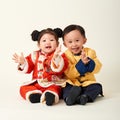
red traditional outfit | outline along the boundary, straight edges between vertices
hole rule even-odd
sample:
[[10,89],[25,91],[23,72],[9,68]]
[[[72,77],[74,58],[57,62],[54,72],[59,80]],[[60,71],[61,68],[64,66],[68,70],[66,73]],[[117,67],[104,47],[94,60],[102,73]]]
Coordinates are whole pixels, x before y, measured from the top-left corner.
[[37,52],[34,52],[25,58],[25,64],[21,66],[20,64],[18,67],[18,69],[23,72],[28,74],[32,72],[32,81],[30,81],[26,83],[20,87],[20,93],[23,98],[27,100],[29,100],[29,95],[35,93],[40,93],[42,95],[41,98],[41,102],[45,102],[45,93],[48,92],[49,92],[55,95],[55,103],[57,103],[61,94],[61,86],[64,86],[65,82],[65,79],[63,79],[63,73],[66,69],[68,65],[68,61],[65,55],[66,54],[63,54],[54,59],[52,58],[54,53],[55,52],[46,55],[40,51],[35,51]]

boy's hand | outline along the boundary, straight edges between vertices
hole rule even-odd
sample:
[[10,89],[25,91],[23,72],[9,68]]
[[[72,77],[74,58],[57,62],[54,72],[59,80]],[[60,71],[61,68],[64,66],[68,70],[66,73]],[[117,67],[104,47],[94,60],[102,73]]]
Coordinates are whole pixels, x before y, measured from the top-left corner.
[[25,63],[25,59],[23,53],[21,53],[20,57],[19,55],[15,53],[16,54],[14,54],[12,59],[17,63],[21,64],[21,65]]
[[82,50],[81,57],[82,62],[85,64],[86,64],[90,61],[88,57],[86,55],[84,50]]

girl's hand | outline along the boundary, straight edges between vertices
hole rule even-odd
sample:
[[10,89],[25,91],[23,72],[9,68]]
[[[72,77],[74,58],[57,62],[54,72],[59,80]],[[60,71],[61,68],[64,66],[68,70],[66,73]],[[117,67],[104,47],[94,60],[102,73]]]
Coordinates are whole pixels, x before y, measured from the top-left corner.
[[15,62],[16,63],[22,64],[21,65],[25,63],[25,59],[23,53],[21,53],[20,57],[19,55],[15,53],[13,56],[13,58],[12,58]]
[[85,64],[86,64],[90,61],[88,57],[86,55],[84,50],[82,50],[81,57],[82,62]]
[[61,45],[59,45],[56,49],[53,56],[53,59],[59,56],[59,54],[61,51]]

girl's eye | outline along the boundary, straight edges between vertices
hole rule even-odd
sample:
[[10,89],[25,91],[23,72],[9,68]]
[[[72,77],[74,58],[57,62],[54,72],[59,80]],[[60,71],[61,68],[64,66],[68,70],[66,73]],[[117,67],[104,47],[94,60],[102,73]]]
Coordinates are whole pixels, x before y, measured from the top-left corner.
[[43,40],[43,42],[46,42],[46,40]]
[[68,43],[72,43],[72,41],[68,41]]
[[81,40],[76,40],[77,42]]

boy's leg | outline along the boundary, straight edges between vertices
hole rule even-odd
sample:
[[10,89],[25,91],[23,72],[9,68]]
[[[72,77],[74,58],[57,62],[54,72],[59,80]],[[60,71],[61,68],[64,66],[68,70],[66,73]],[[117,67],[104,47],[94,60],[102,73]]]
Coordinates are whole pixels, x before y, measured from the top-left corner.
[[77,100],[78,96],[80,96],[81,91],[81,87],[76,86],[72,86],[68,84],[67,84],[65,88],[63,90],[63,95],[64,101],[65,101],[67,105],[72,105],[76,103],[76,98]]
[[70,91],[70,90],[73,86],[68,83],[66,85],[62,90],[63,97],[64,101],[65,101],[68,96],[68,95]]
[[84,94],[85,94],[90,98],[88,99],[91,103],[92,102],[96,99],[98,95],[102,95],[103,97],[103,94],[102,85],[98,83],[94,83],[96,84],[92,84],[86,87],[86,91],[85,89]]
[[81,96],[78,97],[77,102],[82,105],[84,105],[88,102],[93,102],[100,93],[103,97],[102,86],[102,85],[98,83],[94,83],[96,84],[92,84],[88,86],[83,88],[83,94],[82,92]]

